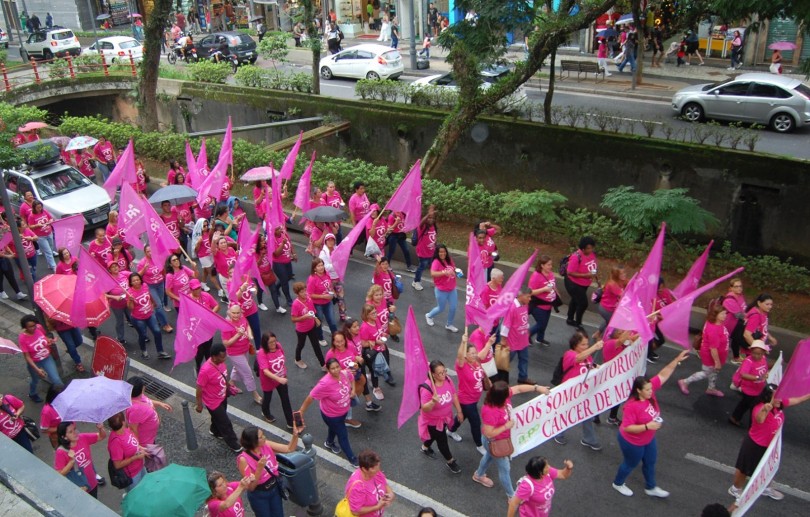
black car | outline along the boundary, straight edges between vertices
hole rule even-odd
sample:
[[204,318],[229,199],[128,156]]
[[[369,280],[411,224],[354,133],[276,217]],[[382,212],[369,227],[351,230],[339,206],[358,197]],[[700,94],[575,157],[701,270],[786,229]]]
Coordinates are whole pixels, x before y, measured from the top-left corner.
[[237,56],[240,64],[250,63],[254,65],[258,57],[257,48],[256,44],[249,35],[238,32],[230,31],[228,32],[217,32],[207,35],[200,40],[195,45],[201,58],[209,56],[212,51],[217,51],[223,41],[227,42],[230,53]]

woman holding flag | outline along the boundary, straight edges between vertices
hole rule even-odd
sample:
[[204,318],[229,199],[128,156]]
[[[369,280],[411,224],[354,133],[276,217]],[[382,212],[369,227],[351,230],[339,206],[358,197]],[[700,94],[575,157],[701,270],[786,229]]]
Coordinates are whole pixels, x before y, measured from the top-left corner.
[[[485,373],[480,362],[485,359],[491,347],[491,342],[487,342],[488,349],[479,353],[475,345],[468,342],[467,335],[463,335],[457,354],[455,368],[458,378],[458,396],[461,409],[466,420],[470,423],[471,433],[476,446],[476,450],[483,455],[486,453],[481,437],[481,418],[479,413],[478,404],[483,393],[492,387],[492,383]],[[494,342],[494,338],[490,341]]]
[[[446,430],[463,422],[464,417],[454,385],[451,379],[447,377],[447,369],[441,361],[435,360],[430,362],[429,382],[420,384],[418,389],[421,407],[418,419],[419,436],[423,441],[421,450],[424,455],[431,459],[435,459],[436,455],[431,445],[435,442],[446,462],[448,469],[454,474],[460,474],[461,470],[449,449],[448,440]],[[453,416],[453,407],[456,412],[455,422]]]

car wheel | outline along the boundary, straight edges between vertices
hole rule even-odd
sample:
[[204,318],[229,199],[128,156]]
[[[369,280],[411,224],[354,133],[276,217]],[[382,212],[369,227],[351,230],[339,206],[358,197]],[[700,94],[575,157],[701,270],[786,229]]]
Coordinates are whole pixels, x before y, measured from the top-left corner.
[[49,49],[48,51],[47,49],[43,51],[43,59],[47,61],[51,60],[54,58],[53,54]]
[[30,61],[30,57],[28,53],[25,49],[21,49],[20,51],[20,55],[23,62],[26,63]]
[[770,124],[771,128],[775,131],[781,133],[787,133],[792,131],[795,127],[795,122],[793,118],[790,114],[786,113],[778,113],[771,118]]
[[372,80],[379,80],[380,78],[379,74],[373,71],[369,71],[366,75],[366,78]]
[[4,45],[4,46],[7,50],[9,48],[9,44],[7,41]]
[[333,78],[333,74],[330,68],[326,66],[322,67],[321,67],[320,73],[321,77],[322,78],[326,80],[330,80]]
[[254,57],[249,60],[250,65],[255,65],[256,62],[258,58],[256,57]]
[[703,120],[704,116],[704,109],[698,104],[693,102],[685,105],[682,110],[682,114],[683,118],[690,122],[699,122]]
[[176,63],[177,57],[175,53],[171,48],[167,54],[167,59],[168,63],[173,65]]

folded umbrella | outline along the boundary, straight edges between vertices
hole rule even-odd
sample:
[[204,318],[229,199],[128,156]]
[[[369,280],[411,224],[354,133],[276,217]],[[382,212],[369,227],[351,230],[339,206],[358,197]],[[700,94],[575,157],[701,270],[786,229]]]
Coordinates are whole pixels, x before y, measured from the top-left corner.
[[110,379],[103,376],[99,376],[86,379],[73,379],[62,393],[57,396],[52,405],[64,421],[75,421],[95,423],[102,422],[114,415],[129,408],[132,404],[131,399],[132,385],[124,381]]
[[0,338],[0,354],[17,354],[21,353],[21,351],[17,344],[10,340],[4,338]]
[[267,166],[263,166],[250,169],[241,176],[240,180],[247,182],[254,181],[270,180],[274,175],[278,175],[280,173],[271,167]]
[[[71,313],[71,308],[73,304],[76,287],[77,275],[51,274],[34,283],[34,301],[49,318],[68,324],[72,324]],[[86,307],[86,312],[88,320],[88,325],[97,327],[111,315],[106,295],[87,302]]]
[[343,210],[329,206],[319,206],[315,208],[303,213],[303,217],[314,222],[333,222],[345,220],[348,216]]
[[185,185],[170,185],[157,190],[148,200],[150,204],[159,204],[165,201],[173,202],[176,204],[180,204],[190,202],[195,200],[197,196],[197,191],[192,188]]
[[211,494],[207,483],[205,470],[201,468],[171,464],[160,470],[147,474],[140,483],[127,494],[122,503],[122,512],[124,517],[149,517],[158,516],[193,517],[198,509]]

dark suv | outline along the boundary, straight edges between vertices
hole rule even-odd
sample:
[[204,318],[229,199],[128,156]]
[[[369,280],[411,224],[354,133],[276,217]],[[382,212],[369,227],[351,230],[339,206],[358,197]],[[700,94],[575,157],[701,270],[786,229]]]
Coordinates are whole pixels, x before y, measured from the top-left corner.
[[250,36],[243,33],[232,31],[227,32],[217,32],[207,35],[200,40],[196,44],[199,56],[204,57],[208,56],[214,51],[218,49],[223,40],[227,42],[230,53],[236,55],[240,64],[250,63],[254,65],[258,57],[257,46]]

